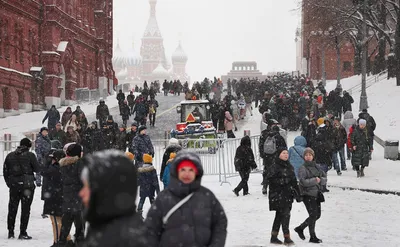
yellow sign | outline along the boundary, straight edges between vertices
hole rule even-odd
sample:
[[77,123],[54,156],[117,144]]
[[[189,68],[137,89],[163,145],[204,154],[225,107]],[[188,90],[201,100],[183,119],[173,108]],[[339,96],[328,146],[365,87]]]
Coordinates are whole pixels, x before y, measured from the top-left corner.
[[191,113],[187,116],[186,121],[186,122],[191,123],[195,122],[196,120],[192,113]]

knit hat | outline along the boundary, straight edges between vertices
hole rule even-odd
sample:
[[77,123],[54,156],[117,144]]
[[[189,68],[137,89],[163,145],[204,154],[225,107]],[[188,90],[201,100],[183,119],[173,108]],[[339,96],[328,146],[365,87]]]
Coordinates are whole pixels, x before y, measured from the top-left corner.
[[364,125],[365,126],[367,122],[365,119],[359,119],[359,125]]
[[40,129],[40,133],[42,133],[44,131],[48,131],[48,128],[47,127],[43,127]]
[[82,149],[82,147],[78,144],[72,144],[70,145],[69,145],[67,149],[66,154],[71,157],[75,157],[76,156],[81,157]]
[[148,128],[144,125],[140,125],[142,126],[139,126],[138,131],[139,135],[141,131],[146,129]]
[[176,154],[177,153],[174,152],[170,153],[170,154],[169,158],[172,159],[174,159],[176,156]]
[[135,122],[131,124],[131,127],[135,126],[138,127],[137,122],[136,124]]
[[169,141],[169,145],[179,145],[179,140],[175,138],[171,138]]
[[153,159],[151,155],[147,154],[144,154],[143,157],[143,162],[146,164],[152,164]]
[[287,148],[283,147],[279,147],[281,148],[277,148],[276,154],[278,155],[276,156],[280,156],[280,154],[284,151],[288,151]]
[[187,167],[191,168],[196,172],[194,173],[198,174],[198,169],[194,163],[190,160],[184,160],[178,164],[177,167],[177,172],[179,175],[179,172],[182,168]]
[[311,154],[314,158],[315,156],[314,150],[310,148],[306,148],[304,151],[303,156],[307,155],[305,154]]
[[24,146],[28,148],[31,148],[32,147],[32,143],[30,139],[26,138],[24,138],[20,140],[20,146]]
[[126,152],[125,154],[132,162],[134,159],[134,154],[133,154],[130,152]]
[[325,120],[324,118],[319,118],[317,121],[317,125],[319,126],[323,124],[324,124]]

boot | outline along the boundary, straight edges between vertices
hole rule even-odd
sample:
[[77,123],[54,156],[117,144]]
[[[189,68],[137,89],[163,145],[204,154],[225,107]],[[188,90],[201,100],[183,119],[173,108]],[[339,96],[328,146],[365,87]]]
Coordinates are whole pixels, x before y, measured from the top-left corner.
[[342,175],[342,172],[339,170],[337,170],[337,175],[340,176]]
[[25,232],[21,232],[18,238],[18,239],[23,240],[30,240],[33,238],[30,236]]
[[13,230],[9,230],[8,235],[8,239],[14,239],[15,238],[14,231]]
[[304,230],[305,229],[301,228],[301,226],[299,226],[294,229],[296,233],[297,233],[300,239],[305,240]]
[[357,171],[357,178],[360,178],[361,176],[361,172],[359,171]]
[[327,192],[331,192],[327,189],[326,184],[324,187],[323,185],[321,192],[323,193]]
[[244,191],[243,196],[250,195],[250,193],[249,192],[245,192]]
[[76,247],[76,244],[71,240],[67,241],[67,242],[65,246],[66,247]]
[[311,237],[309,242],[312,243],[319,243],[317,244],[322,243],[322,240],[318,238],[314,235],[314,236]]
[[282,245],[283,243],[282,241],[277,238],[278,234],[277,232],[272,232],[271,237],[270,243],[273,244]]
[[238,197],[239,196],[239,192],[235,189],[233,191],[236,196]]
[[284,245],[290,246],[295,244],[294,243],[291,239],[290,236],[290,235],[291,234],[284,234]]
[[360,173],[360,177],[364,177],[365,176],[364,171],[364,167],[362,167]]

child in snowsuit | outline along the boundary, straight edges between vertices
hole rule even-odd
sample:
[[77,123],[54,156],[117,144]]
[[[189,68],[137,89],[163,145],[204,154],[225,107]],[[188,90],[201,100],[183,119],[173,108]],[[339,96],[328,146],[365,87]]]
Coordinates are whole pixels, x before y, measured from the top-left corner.
[[143,206],[147,197],[149,198],[151,205],[154,201],[155,196],[155,192],[159,193],[160,191],[156,169],[155,168],[152,164],[152,156],[148,154],[144,154],[143,157],[143,166],[139,168],[138,169],[139,178],[140,192],[140,199],[138,207],[138,212],[142,214],[143,208]]
[[167,161],[165,170],[164,171],[162,179],[164,185],[164,189],[166,189],[170,181],[170,167],[173,160],[176,156],[176,154],[177,153],[174,152],[170,153],[170,159]]

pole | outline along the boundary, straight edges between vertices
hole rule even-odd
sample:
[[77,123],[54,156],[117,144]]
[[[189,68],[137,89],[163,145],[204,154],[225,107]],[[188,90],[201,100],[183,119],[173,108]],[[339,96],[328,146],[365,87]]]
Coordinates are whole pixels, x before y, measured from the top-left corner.
[[322,48],[322,81],[324,86],[326,86],[326,78],[325,63],[325,46],[323,43]]
[[310,41],[308,37],[307,42],[307,77],[310,77]]
[[362,60],[361,69],[362,77],[361,88],[361,92],[359,110],[361,111],[368,108],[368,103],[366,91],[366,85],[367,55],[367,25],[366,21],[367,3],[368,0],[364,0],[363,5],[363,19],[362,34],[363,38],[362,43]]
[[341,83],[341,66],[340,53],[340,49],[339,40],[338,36],[334,37],[336,38],[336,45],[337,61],[337,88],[342,88]]

